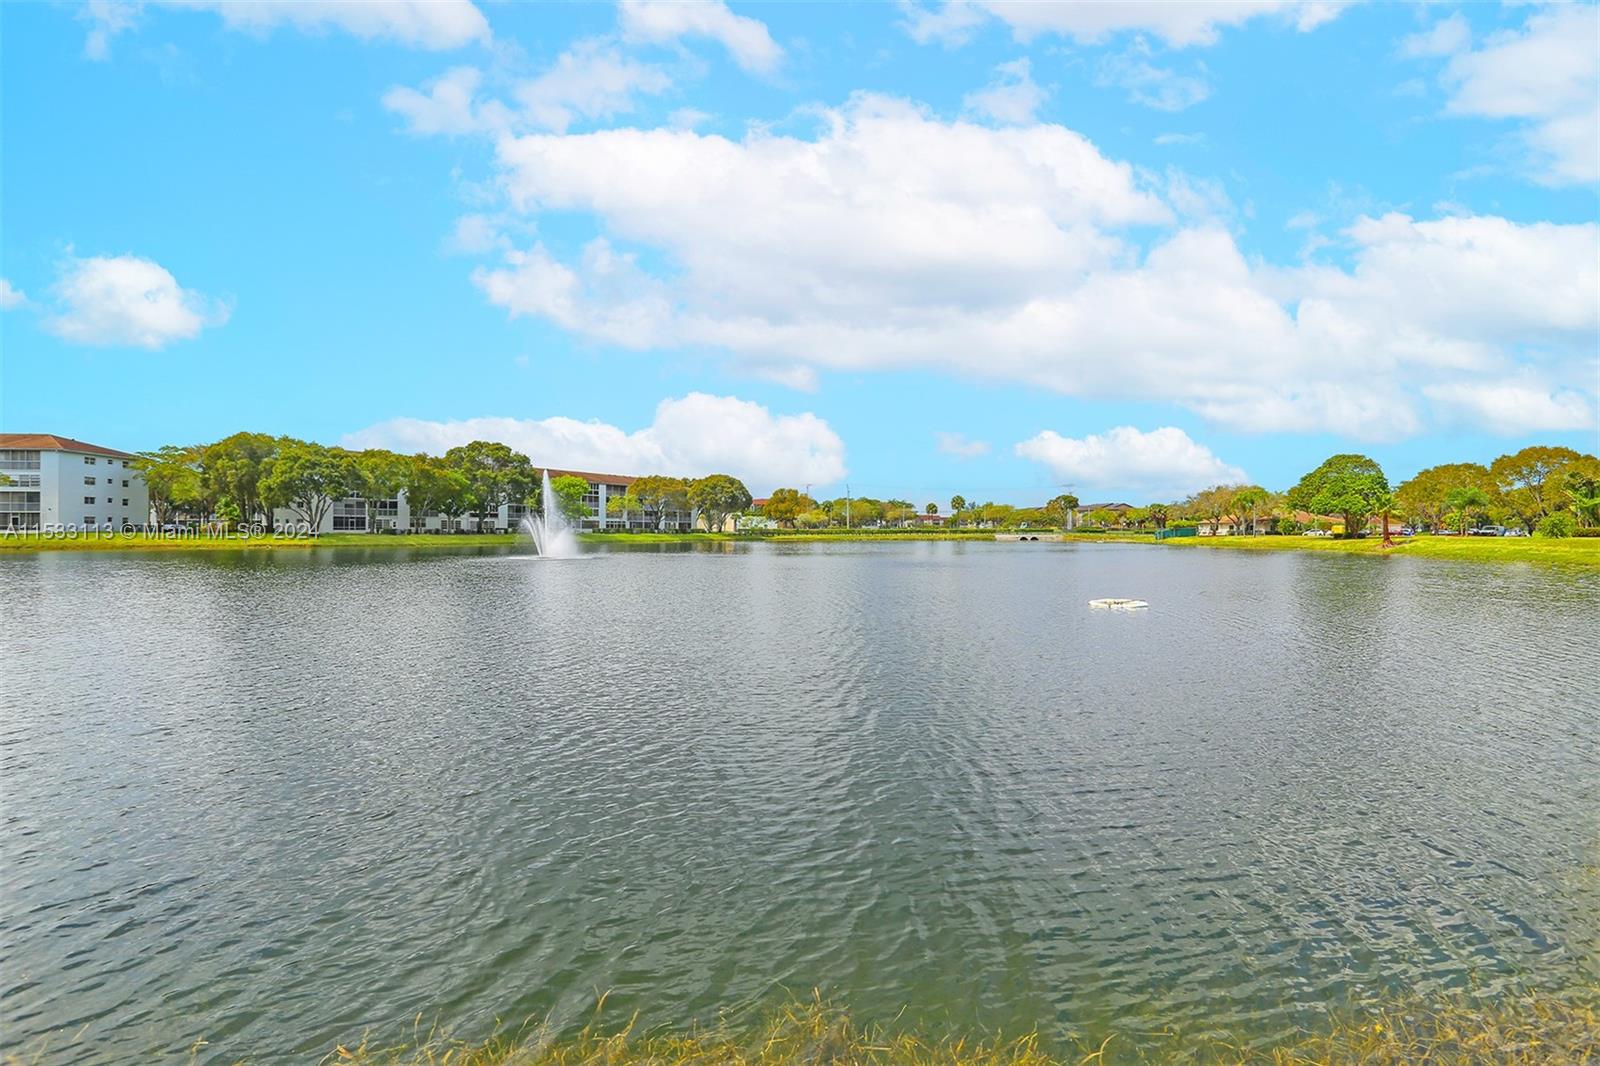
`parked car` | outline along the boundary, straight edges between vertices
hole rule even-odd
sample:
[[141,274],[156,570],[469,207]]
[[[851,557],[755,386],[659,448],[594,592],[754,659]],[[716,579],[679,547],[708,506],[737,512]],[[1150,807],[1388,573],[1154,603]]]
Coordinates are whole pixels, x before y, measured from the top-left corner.
[[1300,534],[1304,537],[1327,537],[1331,536],[1330,532],[1325,530],[1311,529]]
[[1399,531],[1401,536],[1409,537],[1415,535],[1415,532],[1413,528],[1409,526],[1403,526]]
[[1526,537],[1529,535],[1526,529],[1522,528],[1507,528],[1502,535],[1508,537]]

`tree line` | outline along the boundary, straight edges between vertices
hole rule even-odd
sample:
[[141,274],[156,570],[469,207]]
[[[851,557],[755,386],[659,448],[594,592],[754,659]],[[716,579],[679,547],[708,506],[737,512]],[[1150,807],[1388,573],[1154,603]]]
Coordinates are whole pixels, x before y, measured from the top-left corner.
[[[285,436],[240,432],[209,444],[165,447],[139,454],[132,464],[143,474],[157,524],[166,525],[185,515],[231,523],[269,519],[277,508],[289,509],[312,529],[319,529],[337,500],[362,500],[368,530],[373,529],[380,505],[405,493],[414,529],[430,514],[453,520],[476,514],[480,530],[490,524],[504,504],[542,512],[542,472],[527,456],[500,442],[476,441],[449,449],[444,455],[402,454],[382,449],[343,449]],[[608,498],[606,519],[676,511],[701,514],[712,530],[751,504],[749,493],[738,479],[724,473],[693,479],[657,475],[635,479],[624,496]],[[571,521],[593,515],[584,499],[590,488],[585,478],[566,475],[551,478],[556,507]]]
[[[1563,447],[1533,446],[1497,458],[1491,464],[1455,463],[1427,468],[1394,488],[1376,460],[1352,452],[1331,456],[1282,493],[1251,484],[1217,484],[1179,500],[1126,508],[1081,511],[1078,497],[1063,493],[1039,508],[1022,508],[952,496],[945,525],[994,528],[1064,528],[1132,529],[1200,526],[1215,534],[1225,522],[1241,533],[1292,533],[1337,517],[1347,536],[1358,536],[1372,518],[1381,518],[1384,536],[1394,520],[1431,530],[1449,528],[1463,532],[1485,521],[1549,536],[1569,536],[1581,529],[1600,529],[1600,458]],[[785,527],[814,528],[911,524],[918,513],[910,501],[854,498],[818,501],[794,488],[775,490],[759,512]],[[939,514],[938,504],[926,503],[922,513]]]

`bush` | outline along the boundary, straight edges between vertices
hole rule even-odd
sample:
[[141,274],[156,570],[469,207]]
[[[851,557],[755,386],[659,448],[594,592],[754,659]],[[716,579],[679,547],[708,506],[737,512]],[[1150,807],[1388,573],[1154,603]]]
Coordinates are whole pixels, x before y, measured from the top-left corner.
[[1569,514],[1559,512],[1548,515],[1539,522],[1536,531],[1540,537],[1560,538],[1573,537],[1576,529],[1576,523],[1573,517]]
[[1580,527],[1574,529],[1571,535],[1575,537],[1600,537],[1600,527]]

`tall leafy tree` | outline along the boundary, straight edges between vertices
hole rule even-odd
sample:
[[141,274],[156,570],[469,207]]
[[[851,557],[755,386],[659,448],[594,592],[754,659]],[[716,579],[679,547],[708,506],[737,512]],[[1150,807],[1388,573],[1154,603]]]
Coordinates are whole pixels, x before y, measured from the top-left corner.
[[275,455],[266,465],[258,486],[261,498],[268,507],[285,506],[295,511],[313,532],[318,532],[334,501],[355,492],[358,475],[351,455],[343,450],[291,438],[281,438]]
[[651,475],[634,480],[630,490],[640,501],[647,513],[655,512],[658,528],[664,526],[668,511],[686,512],[691,508],[688,499],[689,482],[685,479],[660,475]]
[[1260,511],[1270,501],[1271,494],[1265,489],[1259,486],[1247,485],[1236,488],[1229,502],[1231,511],[1236,523],[1235,529],[1248,518],[1251,535],[1258,533],[1258,522]]
[[435,513],[454,520],[468,510],[471,504],[470,486],[465,475],[440,459],[424,454],[409,456],[404,484],[413,530],[423,529],[428,514]]
[[964,496],[958,494],[951,497],[950,504],[950,508],[953,515],[958,514],[967,509],[967,502]]
[[939,509],[937,503],[929,502],[925,504],[924,512],[926,515],[933,516],[939,514]]
[[202,448],[198,458],[205,495],[212,500],[230,499],[241,520],[250,520],[266,511],[259,488],[266,466],[278,449],[278,439],[265,434],[239,432]]
[[816,507],[815,501],[799,490],[792,488],[778,488],[773,491],[763,508],[763,513],[781,525],[792,527],[800,514]]
[[1442,524],[1449,507],[1446,499],[1455,489],[1472,488],[1492,496],[1496,491],[1494,479],[1486,466],[1473,463],[1454,463],[1439,465],[1422,470],[1395,489],[1396,506],[1400,513],[1422,526],[1436,528]]
[[1392,504],[1388,482],[1380,466],[1368,456],[1350,453],[1332,456],[1302,478],[1288,493],[1289,504],[1297,508],[1320,514],[1340,514],[1343,518],[1346,537],[1356,537],[1369,518],[1387,503]]
[[1564,468],[1563,487],[1570,505],[1580,524],[1587,527],[1600,524],[1600,461],[1591,456],[1585,456]]
[[205,499],[197,448],[168,445],[154,451],[139,453],[131,465],[140,472],[146,486],[157,524],[165,525],[173,521],[180,509],[201,508]]
[[1501,497],[1531,534],[1541,519],[1565,502],[1561,480],[1563,468],[1584,457],[1581,453],[1566,447],[1530,446],[1515,453],[1497,458],[1489,467]]
[[1471,513],[1487,510],[1491,503],[1490,495],[1482,489],[1470,485],[1457,487],[1447,492],[1442,505],[1457,516],[1458,532],[1465,536],[1468,520]]
[[590,515],[590,511],[583,499],[590,489],[587,479],[573,475],[563,475],[552,479],[551,489],[562,516],[570,522],[576,522]]
[[750,506],[752,497],[742,482],[728,474],[713,474],[692,482],[688,492],[688,503],[706,519],[708,531],[721,531],[729,515],[738,513]]
[[352,454],[354,476],[354,493],[362,498],[365,505],[367,530],[376,531],[376,513],[379,503],[395,498],[403,490],[412,471],[411,461],[408,457],[380,449],[369,449]]
[[606,520],[618,520],[626,524],[629,514],[640,514],[646,509],[631,485],[622,495],[608,494],[606,500]]
[[1054,525],[1064,529],[1071,526],[1073,513],[1079,505],[1079,499],[1075,495],[1068,493],[1058,495],[1052,499],[1045,505],[1045,509]]
[[1160,503],[1152,503],[1146,509],[1150,519],[1157,530],[1165,530],[1170,513],[1168,505]]
[[448,450],[444,458],[446,463],[462,474],[468,483],[473,510],[478,514],[480,532],[504,504],[525,502],[534,494],[537,481],[533,467],[526,456],[499,442],[474,441]]

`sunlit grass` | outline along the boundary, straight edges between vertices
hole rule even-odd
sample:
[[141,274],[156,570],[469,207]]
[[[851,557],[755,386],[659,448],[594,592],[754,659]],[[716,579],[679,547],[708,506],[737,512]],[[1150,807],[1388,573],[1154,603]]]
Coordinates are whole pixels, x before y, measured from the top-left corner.
[[723,1026],[679,1032],[641,1030],[631,1022],[609,1027],[599,1020],[575,1036],[556,1039],[536,1027],[470,1044],[430,1032],[409,1043],[380,1044],[369,1041],[329,1052],[323,1066],[651,1066],[815,1066],[849,1063],[864,1066],[1045,1066],[1188,1063],[1198,1066],[1397,1066],[1404,1063],[1437,1066],[1572,1066],[1600,1062],[1600,1019],[1594,995],[1576,998],[1535,995],[1482,1005],[1466,1000],[1400,1004],[1331,1022],[1320,1031],[1267,1048],[1253,1048],[1216,1037],[1138,1041],[1115,1034],[1066,1048],[1047,1049],[1037,1034],[988,1039],[930,1038],[897,1028],[857,1026],[844,1011],[817,1000],[787,1007],[745,1032]]
[[1266,551],[1303,550],[1365,555],[1388,555],[1484,562],[1533,562],[1593,566],[1600,565],[1600,538],[1477,537],[1426,536],[1395,539],[1393,546],[1386,549],[1378,536],[1352,540],[1293,536],[1225,536],[1178,538],[1162,542],[1166,546]]

